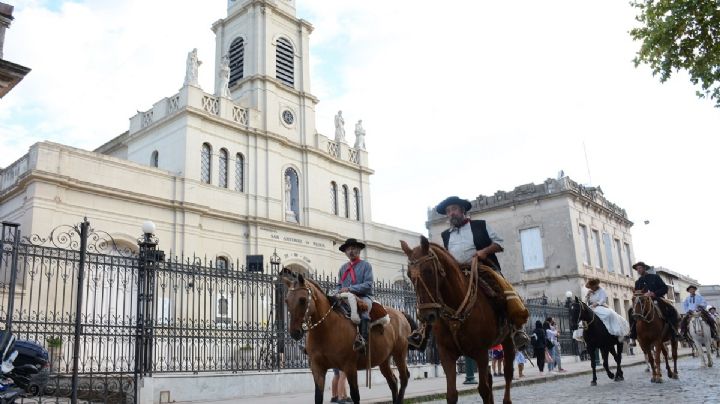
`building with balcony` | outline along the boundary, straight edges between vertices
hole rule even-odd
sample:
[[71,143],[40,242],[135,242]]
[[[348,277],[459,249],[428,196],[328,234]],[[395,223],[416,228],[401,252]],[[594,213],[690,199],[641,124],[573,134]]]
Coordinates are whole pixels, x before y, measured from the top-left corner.
[[0,98],[4,97],[15,86],[30,72],[30,68],[5,60],[3,51],[4,45],[5,33],[14,18],[12,15],[14,7],[8,4],[0,2]]

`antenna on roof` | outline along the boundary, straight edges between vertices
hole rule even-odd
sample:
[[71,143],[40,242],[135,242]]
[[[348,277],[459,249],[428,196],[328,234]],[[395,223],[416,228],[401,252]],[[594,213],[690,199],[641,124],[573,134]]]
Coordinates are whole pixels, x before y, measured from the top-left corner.
[[583,141],[583,147],[586,165],[588,176],[588,185],[591,186],[592,186],[592,182],[589,164],[587,155],[586,146],[584,140]]

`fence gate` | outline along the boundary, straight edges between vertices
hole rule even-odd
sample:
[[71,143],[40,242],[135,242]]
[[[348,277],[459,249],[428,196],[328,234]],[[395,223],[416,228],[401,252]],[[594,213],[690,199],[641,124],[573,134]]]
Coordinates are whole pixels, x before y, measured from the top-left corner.
[[20,340],[34,341],[48,349],[50,364],[30,381],[28,389],[33,394],[22,400],[23,403],[137,403],[137,384],[140,376],[136,364],[138,332],[138,301],[140,262],[130,249],[120,249],[109,234],[91,229],[86,220],[76,226],[59,226],[46,237],[35,235],[21,237],[19,225],[3,222],[0,241],[0,321]]

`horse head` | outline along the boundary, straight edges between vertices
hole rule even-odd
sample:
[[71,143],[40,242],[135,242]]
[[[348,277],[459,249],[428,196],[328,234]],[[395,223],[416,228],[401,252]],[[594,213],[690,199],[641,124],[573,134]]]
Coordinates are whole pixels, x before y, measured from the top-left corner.
[[302,274],[296,274],[284,267],[279,277],[287,287],[286,299],[285,300],[289,315],[288,331],[293,339],[300,340],[305,332],[309,329],[308,325],[316,311],[315,298],[312,294],[318,294],[319,292],[309,280],[306,280]]
[[642,293],[635,292],[633,299],[632,314],[633,318],[648,318],[654,309],[653,305],[652,298]]
[[575,297],[575,301],[571,303],[570,310],[570,320],[571,324],[577,324],[581,321],[592,321],[592,314],[590,311],[588,306],[577,297]]
[[409,259],[407,274],[414,286],[417,298],[418,315],[424,322],[432,323],[440,317],[440,311],[444,304],[441,292],[447,280],[445,266],[449,265],[447,258],[442,253],[441,247],[431,244],[427,238],[420,236],[421,245],[411,249],[405,241],[400,241],[401,247]]

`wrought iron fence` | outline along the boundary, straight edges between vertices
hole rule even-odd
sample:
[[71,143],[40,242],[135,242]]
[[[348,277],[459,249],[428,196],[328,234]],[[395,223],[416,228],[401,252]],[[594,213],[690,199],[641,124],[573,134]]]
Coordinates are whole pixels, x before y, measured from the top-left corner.
[[[139,254],[117,244],[107,233],[92,230],[86,220],[81,226],[60,226],[45,238],[35,235],[19,240],[20,233],[0,239],[0,319],[19,339],[37,341],[49,349],[51,380],[44,392],[58,400],[76,395],[81,399],[109,402],[135,402],[138,379],[152,373],[273,371],[309,367],[308,358],[303,352],[304,341],[293,341],[287,330],[287,311],[284,306],[285,285],[276,278],[280,267],[279,256],[272,257],[270,265],[252,272],[242,266],[199,258],[168,255],[157,249],[157,240],[149,233],[138,240]],[[571,338],[568,307],[564,302],[541,300],[526,302],[531,314],[528,329],[531,333],[534,322],[551,316],[557,321],[563,353],[576,352],[577,346]],[[409,283],[375,282],[375,297],[384,304],[416,317],[416,294]],[[426,352],[410,351],[409,363],[437,363],[437,353],[431,341]],[[327,292],[337,286],[335,277],[311,274]],[[17,278],[13,284],[10,278],[13,273]]]

